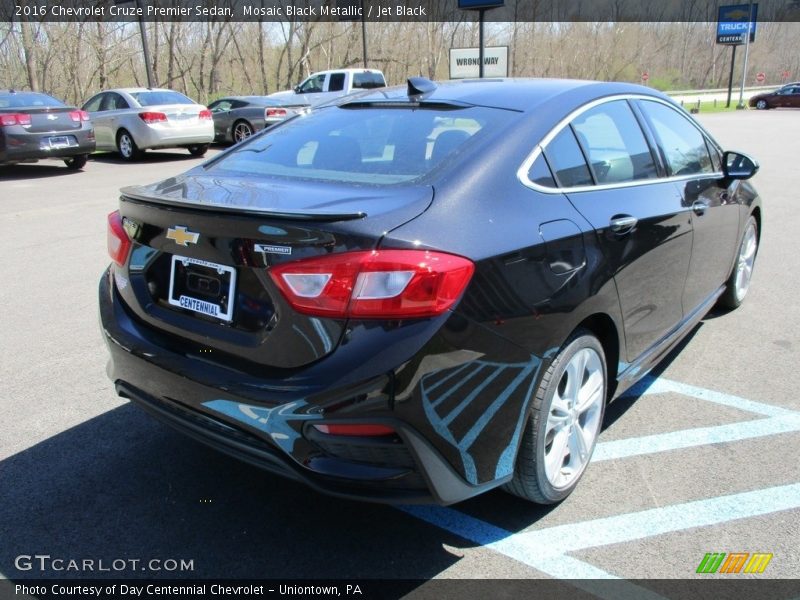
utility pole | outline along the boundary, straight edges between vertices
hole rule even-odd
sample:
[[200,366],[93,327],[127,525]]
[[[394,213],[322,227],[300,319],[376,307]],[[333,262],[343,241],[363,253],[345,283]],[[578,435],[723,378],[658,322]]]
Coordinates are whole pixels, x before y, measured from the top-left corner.
[[134,0],[137,9],[140,32],[142,44],[144,62],[145,62],[147,82],[147,87],[151,88],[155,87],[154,79],[147,40],[146,30],[143,15],[142,17],[143,11],[141,4],[141,0]]

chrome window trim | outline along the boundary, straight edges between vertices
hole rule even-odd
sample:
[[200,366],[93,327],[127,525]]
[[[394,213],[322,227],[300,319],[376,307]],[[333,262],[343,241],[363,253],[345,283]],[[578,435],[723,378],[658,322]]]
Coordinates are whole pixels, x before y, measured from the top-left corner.
[[543,148],[548,144],[579,115],[595,107],[609,102],[623,100],[644,100],[657,102],[670,108],[685,118],[707,139],[722,152],[715,140],[689,115],[673,104],[660,98],[643,94],[619,94],[596,99],[576,109],[558,123],[536,146],[523,162],[517,171],[517,178],[524,186],[539,192],[550,194],[575,193],[589,191],[597,191],[699,179],[718,179],[723,177],[723,173],[719,172],[654,178],[607,184],[566,187],[551,187],[539,185],[529,179],[528,174],[533,164],[543,152]]

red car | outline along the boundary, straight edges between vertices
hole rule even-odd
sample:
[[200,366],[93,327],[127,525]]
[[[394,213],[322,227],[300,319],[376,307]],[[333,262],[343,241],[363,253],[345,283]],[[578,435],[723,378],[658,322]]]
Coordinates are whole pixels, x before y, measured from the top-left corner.
[[773,108],[800,108],[800,82],[795,82],[787,84],[775,91],[756,95],[750,98],[748,106],[763,110]]

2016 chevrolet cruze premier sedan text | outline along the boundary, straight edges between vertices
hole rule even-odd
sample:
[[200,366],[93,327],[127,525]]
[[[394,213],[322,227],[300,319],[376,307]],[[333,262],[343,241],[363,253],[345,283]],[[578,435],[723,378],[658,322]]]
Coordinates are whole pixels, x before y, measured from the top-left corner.
[[758,166],[744,154],[725,152],[690,116],[657,91],[626,84],[545,80],[493,80],[441,83],[411,78],[407,87],[368,92],[277,125],[182,175],[152,185],[122,189],[120,209],[108,216],[108,243],[113,262],[100,283],[101,318],[112,359],[109,370],[117,392],[183,432],[242,459],[333,494],[372,500],[456,502],[497,486],[539,503],[559,502],[573,490],[591,458],[607,404],[657,363],[716,303],[735,308],[747,295],[760,235],[761,202],[748,181]]

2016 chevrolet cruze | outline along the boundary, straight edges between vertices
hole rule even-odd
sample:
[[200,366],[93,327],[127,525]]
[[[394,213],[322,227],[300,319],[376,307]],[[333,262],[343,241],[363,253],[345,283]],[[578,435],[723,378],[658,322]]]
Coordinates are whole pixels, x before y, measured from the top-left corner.
[[736,308],[747,294],[760,235],[761,202],[748,180],[759,166],[744,154],[725,152],[690,116],[659,92],[627,84],[546,80],[484,80],[436,84],[416,77],[405,87],[369,92],[290,120],[243,143],[180,176],[151,185],[122,189],[120,209],[108,216],[108,246],[113,261],[100,283],[101,320],[111,354],[110,375],[118,393],[185,433],[237,457],[329,493],[371,500],[456,502],[498,486],[538,503],[558,502],[574,489],[590,460],[608,403],[654,366],[716,304]]

